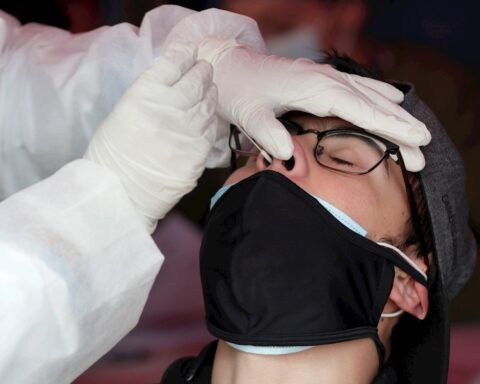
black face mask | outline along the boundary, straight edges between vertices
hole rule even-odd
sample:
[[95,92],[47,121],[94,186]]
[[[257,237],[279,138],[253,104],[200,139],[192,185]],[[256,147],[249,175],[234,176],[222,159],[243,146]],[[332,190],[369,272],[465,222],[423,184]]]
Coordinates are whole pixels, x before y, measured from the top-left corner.
[[256,174],[231,187],[218,201],[209,214],[200,254],[201,273],[208,330],[215,336],[231,343],[261,346],[294,346],[327,344],[369,337],[374,340],[383,362],[383,348],[377,333],[377,325],[392,288],[395,264],[425,286],[426,278],[394,250],[380,245],[350,230],[342,224],[310,195],[278,172],[266,171]]

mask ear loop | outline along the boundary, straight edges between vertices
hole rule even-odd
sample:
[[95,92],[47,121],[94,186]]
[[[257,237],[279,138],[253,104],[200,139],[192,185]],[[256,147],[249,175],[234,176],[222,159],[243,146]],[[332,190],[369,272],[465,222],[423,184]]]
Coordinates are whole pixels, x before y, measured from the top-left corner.
[[406,254],[396,247],[391,244],[382,242],[377,242],[377,244],[391,249],[395,251],[413,268],[424,278],[427,283],[428,279],[428,278],[425,272],[418,267]]
[[[381,242],[376,243],[380,245],[394,250],[411,266],[422,275],[425,279],[425,281],[428,281],[428,278],[424,271],[421,270],[406,254],[396,247],[391,244],[382,242]],[[403,309],[396,310],[398,311],[387,313],[382,313],[381,316],[383,318],[393,318],[401,315],[404,311]]]
[[398,316],[402,314],[405,311],[402,309],[400,309],[394,312],[386,313],[382,313],[381,316],[383,318],[393,318]]

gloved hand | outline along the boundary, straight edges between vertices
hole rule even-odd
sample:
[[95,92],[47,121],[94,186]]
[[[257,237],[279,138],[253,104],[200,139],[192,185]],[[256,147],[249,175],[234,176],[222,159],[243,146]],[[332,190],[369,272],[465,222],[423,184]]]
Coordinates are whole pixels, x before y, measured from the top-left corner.
[[183,43],[171,45],[166,53],[155,61],[152,66],[143,73],[126,92],[119,101],[112,112],[97,130],[88,147],[84,157],[113,171],[121,180],[133,204],[150,233],[154,230],[158,219],[163,217],[178,201],[181,197],[194,188],[203,171],[214,140],[217,121],[215,115],[216,97],[217,93],[212,81],[212,66],[204,60],[196,61],[196,45]]
[[[425,125],[413,117],[397,104],[403,100],[403,93],[386,83],[363,77],[340,72],[328,65],[315,63],[306,59],[293,60],[276,56],[270,56],[257,53],[245,46],[240,45],[234,40],[221,40],[214,37],[202,41],[199,48],[199,57],[209,61],[214,66],[214,82],[218,89],[218,103],[217,112],[220,117],[240,127],[269,153],[277,158],[286,160],[292,156],[293,146],[289,135],[275,117],[291,110],[303,111],[319,116],[337,116],[353,124],[391,140],[399,145],[408,171],[420,171],[424,166],[424,158],[418,146],[429,144],[431,137]],[[221,164],[226,161],[228,154],[220,153],[209,166]],[[225,129],[223,136],[228,135]]]

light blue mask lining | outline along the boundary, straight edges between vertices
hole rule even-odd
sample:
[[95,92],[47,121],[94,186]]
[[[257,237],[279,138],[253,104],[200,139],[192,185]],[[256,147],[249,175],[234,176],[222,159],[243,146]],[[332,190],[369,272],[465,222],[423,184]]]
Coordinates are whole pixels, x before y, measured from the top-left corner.
[[[364,237],[367,235],[367,231],[357,222],[345,213],[333,205],[322,199],[312,194],[309,194],[313,197],[339,221],[351,230]],[[229,188],[236,184],[231,184],[222,186],[214,195],[211,199],[210,204],[210,210],[220,198]]]
[[232,186],[235,184],[231,184],[229,185],[225,185],[220,188],[213,196],[210,201],[210,209],[214,208],[213,207],[224,193]]
[[[301,352],[311,348],[314,346],[263,346],[241,345],[227,342],[228,345],[235,349],[243,352],[264,355],[283,355]],[[331,204],[320,198],[314,195],[310,194],[314,198],[341,223],[351,230],[364,237],[367,235],[367,231],[358,223],[345,213]],[[222,187],[215,193],[210,202],[210,210],[225,192],[235,184],[230,184]]]
[[310,194],[313,197],[339,221],[351,230],[364,237],[367,235],[367,231],[357,222],[345,213],[336,207],[324,200],[314,195]]

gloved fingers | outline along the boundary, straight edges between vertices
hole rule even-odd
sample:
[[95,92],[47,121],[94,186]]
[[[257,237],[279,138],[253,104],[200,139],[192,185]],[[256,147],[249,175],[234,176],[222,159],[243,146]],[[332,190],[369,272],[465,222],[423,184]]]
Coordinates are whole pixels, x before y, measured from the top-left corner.
[[400,146],[400,151],[404,160],[405,166],[406,169],[411,172],[418,172],[422,170],[425,166],[425,159],[423,154],[420,148],[415,146],[408,146]]
[[163,120],[159,131],[164,141],[170,145],[174,146],[178,143],[182,142],[192,146],[198,145],[199,141],[203,140],[207,142],[209,146],[212,146],[217,136],[217,131],[218,127],[215,112],[217,101],[217,87],[212,83],[202,99],[186,111],[180,111],[177,109],[166,106],[160,108],[162,112]]
[[404,115],[406,112],[398,106],[401,110],[394,111],[385,110],[354,94],[346,94],[338,98],[336,103],[330,109],[331,115],[337,116],[353,124],[377,134],[393,138],[394,143],[415,146],[426,145],[430,140],[430,135],[424,124],[418,121],[413,121]]
[[216,124],[216,134],[214,142],[206,163],[206,168],[212,168],[225,167],[229,166],[231,158],[231,152],[228,144],[230,123],[217,115]]
[[[355,88],[352,92],[362,98],[362,94],[367,97],[369,101],[375,109],[383,110],[383,112],[391,114],[406,122],[410,122],[412,126],[418,128],[419,132],[428,136],[429,135],[424,124],[410,114],[396,103],[386,97],[382,92],[386,91],[388,88],[392,88],[401,94],[401,98],[403,99],[403,93],[386,83],[359,76],[351,75],[344,75],[350,77],[350,79],[355,81]],[[383,84],[383,90],[381,85],[381,84]]]
[[[412,146],[427,145],[431,138],[430,133],[422,123],[409,114],[399,106],[385,99],[381,102],[375,102],[362,92],[353,90],[349,87],[334,85],[331,90],[325,90],[325,85],[317,93],[312,83],[307,95],[290,102],[282,107],[282,111],[291,110],[299,110],[322,117],[327,116],[335,116],[343,119],[357,126],[378,134],[393,137],[397,144],[404,144]],[[377,93],[376,98],[382,98]],[[388,107],[383,106],[386,102]],[[370,89],[370,93],[375,92]]]
[[[190,108],[203,99],[207,91],[209,91],[213,83],[213,68],[209,63],[203,60],[200,60],[183,75],[172,87],[173,90],[184,96],[184,97],[178,100],[183,99],[184,103],[183,105],[178,105],[179,108],[184,109]],[[216,96],[215,101],[216,103]]]
[[[217,124],[215,112],[217,96],[217,90],[215,85],[211,84],[203,99],[185,111],[167,106],[158,106],[157,110],[162,121],[157,123],[153,121],[149,124],[143,124],[138,128],[142,130],[144,144],[142,146],[146,154],[150,153],[149,158],[155,158],[154,153],[160,151],[158,157],[164,160],[165,166],[171,167],[175,163],[175,169],[185,178],[193,164],[204,163],[216,138]],[[179,170],[181,164],[177,158],[187,159],[190,168]],[[159,164],[151,167],[160,168],[164,167]]]
[[[430,134],[423,123],[418,120],[397,104],[393,102],[377,91],[388,92],[389,87],[393,91],[389,97],[394,97],[395,93],[400,93],[403,99],[403,94],[388,84],[371,79],[361,77],[337,72],[331,74],[331,78],[336,82],[342,82],[344,86],[338,87],[338,84],[333,84],[332,89],[338,88],[335,106],[337,112],[344,109],[341,113],[346,115],[350,114],[348,109],[353,108],[357,108],[357,113],[350,122],[355,124],[363,128],[382,135],[389,135],[397,140],[399,144],[414,145],[427,145],[431,138]],[[341,97],[343,92],[346,97]]]
[[292,64],[292,68],[297,65],[296,71],[300,71],[305,66],[301,76],[297,79],[292,75],[283,88],[283,94],[288,98],[291,93],[294,99],[279,102],[282,108],[281,112],[287,110],[300,110],[319,116],[337,116],[367,130],[383,135],[389,135],[395,138],[395,142],[412,146],[426,145],[430,140],[431,136],[425,125],[411,115],[390,99],[400,100],[401,92],[396,90],[390,85],[369,79],[362,79],[358,76],[351,75],[340,72],[328,65],[303,63],[297,60]]
[[377,80],[362,76],[354,75],[350,75],[353,80],[358,84],[360,84],[378,93],[389,100],[394,103],[399,104],[404,101],[404,94],[399,90],[395,87],[385,82]]
[[290,135],[282,124],[277,120],[273,111],[265,108],[259,107],[259,109],[248,114],[248,120],[244,123],[240,122],[240,126],[245,130],[248,135],[256,141],[267,153],[276,158],[284,160],[288,160],[293,154],[293,143]]
[[192,43],[176,43],[170,45],[164,54],[156,59],[154,61],[151,67],[147,70],[155,73],[156,80],[165,85],[171,85],[178,81],[189,69],[193,67],[196,62],[197,54],[197,47]]
[[[163,74],[153,68],[151,68],[143,73],[140,77],[122,97],[118,104],[123,106],[117,109],[125,114],[131,113],[137,108],[144,111],[138,115],[147,117],[159,114],[156,110],[161,107],[169,107],[183,111],[187,110],[197,103],[201,101],[213,83],[212,80],[213,75],[211,65],[203,60],[196,63],[172,85],[167,85],[163,84],[163,80],[159,80]],[[151,113],[146,113],[148,109]]]
[[[430,142],[431,136],[424,123],[420,121],[410,114],[404,109],[397,104],[391,102],[370,88],[359,85],[359,91],[363,93],[368,99],[365,99],[358,96],[360,104],[363,101],[370,105],[373,113],[370,127],[366,126],[363,128],[368,129],[381,135],[388,135],[397,140],[399,144],[414,145],[425,145]],[[392,125],[387,124],[393,120]]]
[[231,152],[229,148],[228,141],[228,137],[223,137],[223,138],[216,140],[211,150],[206,163],[205,166],[210,169],[217,168],[221,168],[228,167],[230,164],[231,156]]
[[187,127],[178,127],[178,131],[183,132],[187,135],[193,137],[202,137],[208,140],[211,145],[216,141],[218,126],[215,111],[217,103],[217,89],[213,82],[201,101],[197,103],[187,111],[186,122]]
[[132,112],[137,107],[145,111],[149,110],[154,113],[156,105],[167,105],[179,108],[183,106],[191,106],[188,100],[188,92],[180,93],[177,91],[172,90],[172,85],[180,81],[195,65],[197,48],[192,44],[181,43],[177,44],[173,44],[169,47],[164,56],[160,57],[154,61],[151,67],[144,71],[120,99],[115,110],[119,110],[125,114]]
[[[384,92],[388,92],[388,88],[392,88],[401,94],[402,100],[404,95],[389,84],[360,76],[348,75],[355,81],[357,89],[352,92],[356,97],[358,93],[359,102],[364,101],[373,108],[373,112],[377,115],[376,120],[380,124],[362,127],[382,135],[389,136],[396,142],[412,146],[425,145],[430,142],[431,136],[424,123],[423,123],[410,114],[391,99],[395,92],[386,98]],[[392,126],[388,125],[388,121],[394,120]],[[366,98],[362,97],[362,93]],[[375,120],[370,121],[375,122]]]

